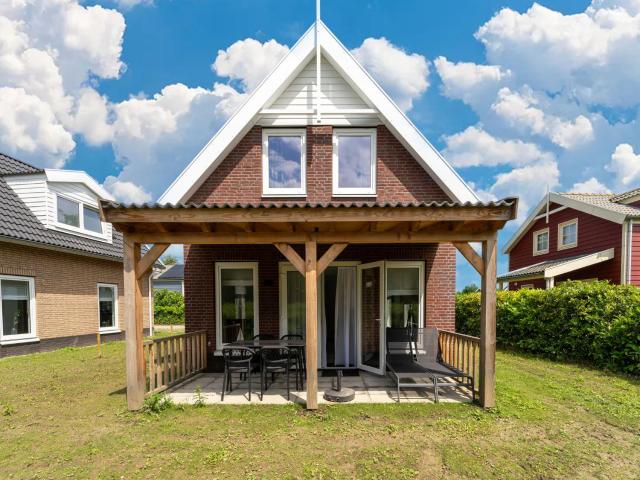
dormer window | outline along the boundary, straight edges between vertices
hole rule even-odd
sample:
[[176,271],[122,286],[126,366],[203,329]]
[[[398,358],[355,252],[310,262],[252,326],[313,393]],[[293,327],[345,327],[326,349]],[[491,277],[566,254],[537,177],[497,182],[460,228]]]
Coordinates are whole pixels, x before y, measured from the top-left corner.
[[60,226],[64,228],[68,227],[73,231],[82,230],[91,233],[101,235],[103,234],[103,228],[98,209],[95,207],[65,197],[58,194],[56,195],[57,209],[57,221]]
[[335,129],[333,137],[333,196],[376,196],[376,129]]
[[263,151],[262,155],[263,191],[263,196],[306,196],[306,133],[304,129],[275,129],[273,130],[263,130]]

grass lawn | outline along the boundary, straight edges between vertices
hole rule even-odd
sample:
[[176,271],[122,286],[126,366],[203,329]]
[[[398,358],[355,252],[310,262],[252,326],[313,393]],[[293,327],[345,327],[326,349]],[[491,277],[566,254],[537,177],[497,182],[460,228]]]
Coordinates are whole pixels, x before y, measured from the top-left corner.
[[0,360],[0,478],[441,478],[640,478],[640,382],[577,366],[551,362],[503,352],[498,353],[498,407],[490,413],[473,406],[444,404],[349,405],[325,407],[311,414],[296,406],[215,406],[172,409],[155,416],[127,411],[124,390],[124,343],[106,344],[103,358],[97,358],[96,348],[72,349]]

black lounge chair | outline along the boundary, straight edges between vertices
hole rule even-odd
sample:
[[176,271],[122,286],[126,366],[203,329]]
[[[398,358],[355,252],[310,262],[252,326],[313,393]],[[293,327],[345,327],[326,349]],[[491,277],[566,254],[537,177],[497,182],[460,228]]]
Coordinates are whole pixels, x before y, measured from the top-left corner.
[[432,372],[416,362],[411,343],[411,335],[408,329],[402,328],[394,328],[388,327],[386,331],[386,365],[387,375],[395,382],[397,391],[397,401],[400,402],[400,388],[421,389],[434,388],[434,399],[436,403],[439,401],[436,379]]
[[438,330],[433,327],[428,328],[413,328],[409,330],[411,341],[411,348],[413,357],[416,363],[428,370],[433,375],[436,388],[436,392],[441,387],[466,388],[472,392],[472,401],[475,402],[474,380],[472,376],[450,365],[443,361],[439,347],[438,338]]

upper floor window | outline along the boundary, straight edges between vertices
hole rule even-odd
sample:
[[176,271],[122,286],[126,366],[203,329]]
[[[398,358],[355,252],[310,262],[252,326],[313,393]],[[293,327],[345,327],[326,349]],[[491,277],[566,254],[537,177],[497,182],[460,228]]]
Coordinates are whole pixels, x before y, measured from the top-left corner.
[[263,130],[263,153],[262,157],[263,185],[263,195],[270,196],[304,196],[306,192],[306,132],[302,129],[275,129],[273,130]]
[[333,194],[339,196],[370,196],[376,194],[376,129],[335,129],[333,137]]
[[56,195],[57,207],[57,223],[72,227],[85,230],[99,234],[103,233],[102,223],[100,218],[98,209],[90,206],[78,201],[72,200],[60,195]]
[[34,339],[36,335],[35,328],[35,306],[34,283],[34,278],[10,276],[0,276],[0,299],[1,303],[0,314],[0,339],[3,343],[16,341],[24,341]]
[[575,247],[577,246],[577,230],[578,220],[574,219],[569,221],[562,223],[558,225],[558,250],[565,249]]
[[533,233],[533,254],[536,255],[545,254],[549,252],[549,229],[548,228],[541,230],[539,230]]

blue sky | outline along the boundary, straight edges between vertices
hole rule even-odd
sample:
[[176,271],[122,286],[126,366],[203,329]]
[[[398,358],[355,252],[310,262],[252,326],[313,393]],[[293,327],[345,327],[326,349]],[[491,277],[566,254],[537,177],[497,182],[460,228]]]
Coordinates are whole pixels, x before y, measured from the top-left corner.
[[[322,19],[404,108],[410,118],[485,199],[521,195],[524,214],[547,190],[624,191],[640,185],[640,148],[637,119],[640,102],[640,68],[634,60],[640,52],[640,3],[636,0],[548,1],[535,4],[529,1],[351,1],[322,0]],[[113,0],[79,2],[75,0],[29,0],[0,7],[0,110],[15,113],[0,121],[0,150],[42,166],[85,170],[123,200],[147,200],[156,198],[242,100],[244,96],[314,21],[315,1],[257,0]],[[459,261],[458,287],[478,279],[463,259]],[[517,226],[515,222],[500,237],[502,245]],[[389,69],[389,58],[400,58],[402,67]],[[500,258],[499,272],[506,270],[505,257]]]

